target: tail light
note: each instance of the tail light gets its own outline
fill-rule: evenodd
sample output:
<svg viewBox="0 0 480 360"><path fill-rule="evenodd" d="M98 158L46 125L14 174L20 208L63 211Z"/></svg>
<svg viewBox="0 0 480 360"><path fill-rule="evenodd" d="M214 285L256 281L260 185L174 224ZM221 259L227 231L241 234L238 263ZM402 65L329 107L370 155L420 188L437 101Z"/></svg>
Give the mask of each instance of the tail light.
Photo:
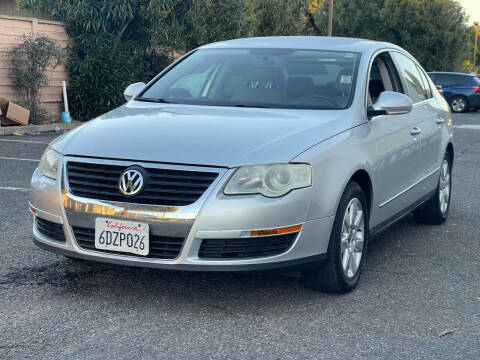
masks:
<svg viewBox="0 0 480 360"><path fill-rule="evenodd" d="M474 86L473 88L475 93L480 93L480 86Z"/></svg>

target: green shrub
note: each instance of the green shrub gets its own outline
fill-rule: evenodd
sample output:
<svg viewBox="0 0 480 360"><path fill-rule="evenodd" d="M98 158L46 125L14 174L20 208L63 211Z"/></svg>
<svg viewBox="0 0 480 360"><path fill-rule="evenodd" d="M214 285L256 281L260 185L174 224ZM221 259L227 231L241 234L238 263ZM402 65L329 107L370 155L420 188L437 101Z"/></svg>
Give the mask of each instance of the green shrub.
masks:
<svg viewBox="0 0 480 360"><path fill-rule="evenodd" d="M67 32L72 42L67 65L70 73L71 83L69 95L72 115L75 119L89 120L123 103L122 91L131 82L148 81L171 61L166 54L158 49L174 49L178 51L187 51L204 43L249 36L288 35L327 35L328 1L322 0L78 0L19 0L20 6L35 12L50 11L55 18L67 24ZM465 14L458 2L453 0L335 0L335 10L333 31L336 36L361 37L394 42L412 52L428 70L436 69L451 70L458 68L469 55L466 33Z"/></svg>
<svg viewBox="0 0 480 360"><path fill-rule="evenodd" d="M56 42L46 36L32 35L25 35L21 44L12 48L8 53L11 64L10 73L12 77L15 88L21 92L24 98L23 105L30 110L30 118L32 123L37 124L43 122L46 118L46 111L41 105L39 90L43 87L48 86L49 80L48 76L55 67L63 61L64 57L64 51L58 46Z"/></svg>
<svg viewBox="0 0 480 360"><path fill-rule="evenodd" d="M133 82L149 80L171 62L166 53L159 50L157 45L151 43L152 23L145 16L149 2L145 0L87 0L83 1L67 0L20 0L20 6L35 11L50 11L55 18L67 24L66 30L71 42L68 51L67 68L70 76L69 95L69 106L72 118L82 121L89 120L125 102L122 95L126 86Z"/></svg>
<svg viewBox="0 0 480 360"><path fill-rule="evenodd" d="M70 79L69 105L74 118L83 121L89 120L118 106L125 102L123 95L124 89L131 83L141 81L147 82L165 67L170 61L166 53L151 51L142 53L130 41L114 47L110 44L93 44L87 47L73 47L68 65L71 81Z"/></svg>
<svg viewBox="0 0 480 360"><path fill-rule="evenodd" d="M391 42L403 48L412 53L427 71L450 71L461 70L463 62L471 56L468 46L468 31L466 14L460 3L454 0L421 0L417 1L407 0L335 0L333 27L333 36L339 36L365 38L374 40ZM326 30L328 21L327 13L328 7L328 1L326 1L314 17L318 28Z"/></svg>

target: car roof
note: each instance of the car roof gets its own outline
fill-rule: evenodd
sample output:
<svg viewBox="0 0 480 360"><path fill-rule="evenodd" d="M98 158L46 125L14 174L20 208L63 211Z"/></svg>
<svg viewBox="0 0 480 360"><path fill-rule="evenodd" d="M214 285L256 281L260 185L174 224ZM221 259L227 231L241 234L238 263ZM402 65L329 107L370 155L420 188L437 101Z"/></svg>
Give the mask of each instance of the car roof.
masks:
<svg viewBox="0 0 480 360"><path fill-rule="evenodd" d="M277 36L273 37L255 37L230 40L213 43L202 46L201 49L220 48L283 48L321 50L341 51L364 52L373 51L382 48L392 48L402 50L400 47L390 43L363 39L342 37L308 36Z"/></svg>
<svg viewBox="0 0 480 360"><path fill-rule="evenodd" d="M428 72L428 74L436 74L453 75L469 76L473 77L477 75L475 74L464 73L458 72L442 72L435 71L431 72Z"/></svg>

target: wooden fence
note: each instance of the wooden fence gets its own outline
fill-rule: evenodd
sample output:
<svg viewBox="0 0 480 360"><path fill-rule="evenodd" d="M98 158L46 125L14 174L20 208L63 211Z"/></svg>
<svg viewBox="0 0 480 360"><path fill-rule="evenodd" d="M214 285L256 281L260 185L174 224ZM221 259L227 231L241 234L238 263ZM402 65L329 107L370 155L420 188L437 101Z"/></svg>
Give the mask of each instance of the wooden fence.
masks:
<svg viewBox="0 0 480 360"><path fill-rule="evenodd" d="M0 96L5 97L14 102L22 101L22 96L13 85L9 70L11 66L7 54L12 47L20 43L23 35L32 33L45 35L55 40L60 46L65 47L68 41L68 38L65 32L65 24L60 22L35 18L4 15L0 15ZM49 75L49 86L41 89L41 100L49 114L52 121L58 121L63 108L62 89L62 80L68 80L68 75L64 65L59 65Z"/></svg>

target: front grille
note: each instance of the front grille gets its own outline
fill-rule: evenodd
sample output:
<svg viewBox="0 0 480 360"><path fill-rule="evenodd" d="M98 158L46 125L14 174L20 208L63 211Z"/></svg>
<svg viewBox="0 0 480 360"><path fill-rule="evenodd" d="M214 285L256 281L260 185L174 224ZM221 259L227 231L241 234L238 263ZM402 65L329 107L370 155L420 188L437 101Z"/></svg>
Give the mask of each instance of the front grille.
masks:
<svg viewBox="0 0 480 360"><path fill-rule="evenodd" d="M63 225L46 220L39 217L35 215L35 221L36 227L39 233L51 239L61 242L66 242L65 234L63 229Z"/></svg>
<svg viewBox="0 0 480 360"><path fill-rule="evenodd" d="M184 242L184 238L178 237L159 236L150 234L149 239L149 254L145 256L128 253L122 253L126 255L145 258L168 259L175 259L180 253ZM95 230L93 229L71 226L77 243L82 249L118 254L123 254L120 252L112 251L95 248Z"/></svg>
<svg viewBox="0 0 480 360"><path fill-rule="evenodd" d="M67 166L67 177L71 193L78 196L96 199L142 204L176 206L183 206L195 203L216 178L219 173L151 168L144 168L145 174L144 187L138 194L131 196L125 196L119 190L118 186L119 178L127 166L110 165L90 163L74 162L68 161Z"/></svg>
<svg viewBox="0 0 480 360"><path fill-rule="evenodd" d="M199 253L199 258L220 258L225 259L248 258L271 256L281 254L291 247L298 233L291 233L288 234L260 237L228 239L203 239L202 242Z"/></svg>

